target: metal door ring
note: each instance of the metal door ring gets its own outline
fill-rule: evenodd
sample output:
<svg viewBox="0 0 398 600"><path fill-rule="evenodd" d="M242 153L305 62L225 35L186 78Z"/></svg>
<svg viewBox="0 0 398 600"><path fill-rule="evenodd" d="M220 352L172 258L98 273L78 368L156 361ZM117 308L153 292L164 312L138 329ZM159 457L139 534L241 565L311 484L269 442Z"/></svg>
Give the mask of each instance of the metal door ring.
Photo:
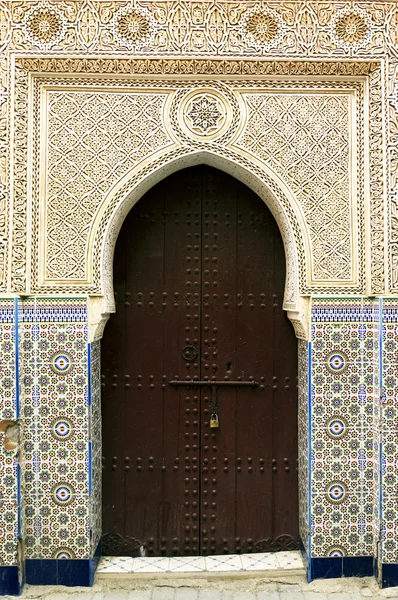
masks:
<svg viewBox="0 0 398 600"><path fill-rule="evenodd" d="M182 353L183 358L187 361L192 361L196 359L198 355L198 351L196 347L192 345L188 345L183 348Z"/></svg>

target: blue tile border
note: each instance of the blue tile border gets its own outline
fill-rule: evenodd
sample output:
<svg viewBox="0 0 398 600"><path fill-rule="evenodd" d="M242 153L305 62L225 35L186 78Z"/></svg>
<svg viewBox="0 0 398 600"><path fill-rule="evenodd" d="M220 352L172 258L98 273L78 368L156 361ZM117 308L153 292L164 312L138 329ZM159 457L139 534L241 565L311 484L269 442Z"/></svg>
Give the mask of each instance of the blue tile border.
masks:
<svg viewBox="0 0 398 600"><path fill-rule="evenodd" d="M309 583L312 579L311 542L312 527L311 508L311 503L312 499L311 492L312 484L311 471L312 459L311 461L312 450L312 446L311 442L312 438L312 396L312 342L308 342L308 371L307 392L308 402L307 406L308 414L308 430L307 434L308 438L307 440L308 448L308 462L307 466L308 474L308 505L307 524L308 528L307 549L307 580Z"/></svg>
<svg viewBox="0 0 398 600"><path fill-rule="evenodd" d="M398 586L398 564L381 564L380 569L381 570L380 577L381 586L382 588Z"/></svg>
<svg viewBox="0 0 398 600"><path fill-rule="evenodd" d="M14 566L0 566L0 595L20 595L22 591L23 583L21 583L19 575L19 569L16 565Z"/></svg>
<svg viewBox="0 0 398 600"><path fill-rule="evenodd" d="M62 585L72 587L76 586L91 587L93 584L94 575L93 562L91 559L28 559L26 562L26 583L32 585Z"/></svg>
<svg viewBox="0 0 398 600"><path fill-rule="evenodd" d="M100 542L92 559L30 559L26 560L26 583L33 585L62 585L70 587L80 586L89 587L93 586L95 573L101 557L101 542Z"/></svg>
<svg viewBox="0 0 398 600"><path fill-rule="evenodd" d="M340 557L314 558L310 560L311 564L309 568L312 576L310 580L319 579L324 579L346 577L369 577L374 575L374 556L360 556L358 557ZM397 582L398 580L398 565L394 565L397 569Z"/></svg>

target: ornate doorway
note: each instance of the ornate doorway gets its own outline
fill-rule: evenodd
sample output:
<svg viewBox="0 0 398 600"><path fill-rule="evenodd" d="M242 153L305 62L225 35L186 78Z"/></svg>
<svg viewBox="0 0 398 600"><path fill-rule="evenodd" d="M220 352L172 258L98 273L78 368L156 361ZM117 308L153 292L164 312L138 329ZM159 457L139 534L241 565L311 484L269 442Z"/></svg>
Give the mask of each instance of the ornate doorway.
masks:
<svg viewBox="0 0 398 600"><path fill-rule="evenodd" d="M152 188L132 209L122 228L115 251L114 278L116 309L104 331L102 360L103 462L103 542L105 555L184 555L266 551L298 547L297 461L297 346L294 331L282 308L285 268L284 250L277 225L261 199L233 177L210 167L199 165L176 173Z"/></svg>

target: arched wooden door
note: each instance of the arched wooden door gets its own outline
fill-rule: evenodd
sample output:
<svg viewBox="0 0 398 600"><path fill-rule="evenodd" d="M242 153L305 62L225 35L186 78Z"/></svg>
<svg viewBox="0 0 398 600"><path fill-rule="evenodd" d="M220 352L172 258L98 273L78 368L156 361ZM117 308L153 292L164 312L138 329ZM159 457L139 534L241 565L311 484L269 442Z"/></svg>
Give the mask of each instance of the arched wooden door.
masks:
<svg viewBox="0 0 398 600"><path fill-rule="evenodd" d="M117 244L114 263L114 283L116 310L106 327L102 344L103 474L103 548L106 555L187 555L266 551L298 547L297 464L297 346L293 329L282 308L285 273L284 249L274 218L259 197L231 176L207 166L197 166L176 173L152 188L134 207L124 223Z"/></svg>

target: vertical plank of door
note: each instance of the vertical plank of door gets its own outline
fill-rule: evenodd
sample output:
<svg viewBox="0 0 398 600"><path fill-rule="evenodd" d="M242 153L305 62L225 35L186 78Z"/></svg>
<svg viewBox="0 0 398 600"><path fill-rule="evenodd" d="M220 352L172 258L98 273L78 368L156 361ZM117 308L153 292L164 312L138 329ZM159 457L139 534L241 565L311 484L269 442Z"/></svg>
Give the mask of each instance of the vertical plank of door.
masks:
<svg viewBox="0 0 398 600"><path fill-rule="evenodd" d="M237 213L238 227L237 246L238 306L236 314L237 323L238 375L244 380L252 379L260 384L257 388L238 388L236 417L238 423L236 443L237 467L236 503L237 507L237 545L243 552L264 551L267 547L265 540L272 539L272 510L273 452L272 445L273 429L272 396L273 376L272 365L273 325L273 286L274 220L263 201L249 189L238 184L238 209Z"/></svg>
<svg viewBox="0 0 398 600"><path fill-rule="evenodd" d="M164 290L163 271L164 230L162 213L164 204L163 193L154 188L135 206L128 216L123 230L128 238L126 245L127 255L125 278L126 282L126 334L122 348L125 357L126 367L126 418L124 429L127 456L130 460L130 469L126 474L125 492L126 496L125 531L126 538L138 539L148 554L157 554L162 550L158 538L158 524L162 517L159 513L162 505L162 425L163 397L161 385L162 379L163 332L164 314L162 307L162 294Z"/></svg>
<svg viewBox="0 0 398 600"><path fill-rule="evenodd" d="M203 303L202 307L203 335L202 378L232 379L236 362L236 324L235 320L236 274L236 181L224 173L213 169L203 168ZM211 429L205 425L203 432L202 469L202 554L223 554L233 552L235 513L235 500L234 496L235 482L235 411L236 389L219 387L217 391L220 428ZM203 413L209 409L211 390L207 387L203 392ZM211 416L210 412L203 415L207 424Z"/></svg>
<svg viewBox="0 0 398 600"><path fill-rule="evenodd" d="M298 454L297 409L298 405L297 392L297 371L298 367L297 344L293 327L283 308L283 301L285 274L285 260L281 235L275 235L274 267L273 272L274 287L276 296L274 304L274 333L272 354L274 367L274 372L278 379L278 386L274 393L274 450L278 468L274 480L274 539L287 534L291 536L293 545L298 538L298 485L297 462ZM286 542L281 539L283 549ZM286 342L281 344L281 339Z"/></svg>
<svg viewBox="0 0 398 600"><path fill-rule="evenodd" d="M120 346L125 336L125 309L124 305L125 291L125 260L119 260L114 266L114 288L116 312L112 315L111 320L105 329L101 345L101 382L102 441L103 467L102 477L103 481L102 498L102 529L104 536L104 548L106 552L115 552L123 555L123 548L117 544L109 545L109 535L120 535L124 530L125 501L124 486L125 473L123 462L125 447L125 442L123 432L126 420L125 407L125 393L123 376L125 367L124 361L120 355ZM126 256L125 246L126 242L126 236L121 236L117 243L122 256Z"/></svg>
<svg viewBox="0 0 398 600"><path fill-rule="evenodd" d="M164 254L164 287L168 294L164 325L163 369L168 381L177 377L181 379L200 377L200 355L193 360L184 360L182 352L187 345L193 346L200 350L200 300L201 178L195 171L187 170L175 174L161 184L166 190L165 211L166 215ZM173 387L167 384L164 391L163 436L163 452L166 470L163 479L163 501L165 509L171 513L164 523L161 536L167 540L167 553L171 555L197 555L199 548L199 466L200 394L197 389L186 387Z"/></svg>

